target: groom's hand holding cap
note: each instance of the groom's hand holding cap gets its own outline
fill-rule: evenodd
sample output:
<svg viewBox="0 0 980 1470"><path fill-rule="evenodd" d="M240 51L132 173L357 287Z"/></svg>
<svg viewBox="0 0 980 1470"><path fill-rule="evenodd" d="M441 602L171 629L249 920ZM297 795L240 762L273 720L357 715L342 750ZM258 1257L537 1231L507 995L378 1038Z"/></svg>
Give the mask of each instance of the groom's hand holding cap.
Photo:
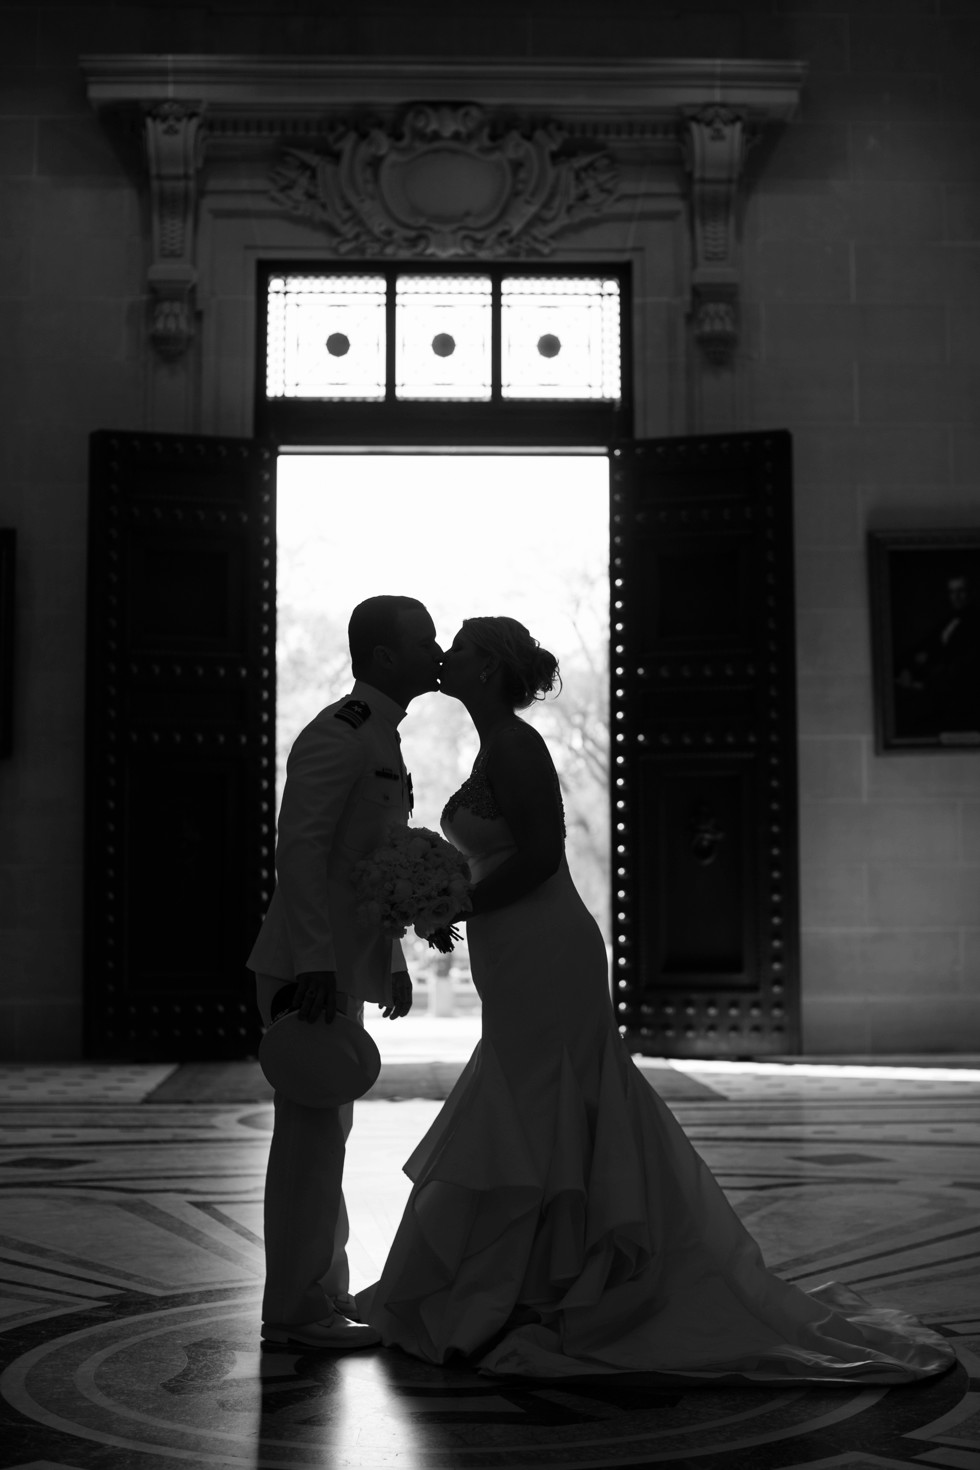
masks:
<svg viewBox="0 0 980 1470"><path fill-rule="evenodd" d="M337 979L335 971L314 971L296 975L296 991L294 1004L302 1019L311 1022L316 1020L322 1013L324 1021L328 1024L332 1023L336 1015L337 1001Z"/></svg>
<svg viewBox="0 0 980 1470"><path fill-rule="evenodd" d="M384 1018L395 1019L407 1015L412 1008L413 990L411 979L407 971L392 972L391 980L392 986L392 1000L382 1011Z"/></svg>

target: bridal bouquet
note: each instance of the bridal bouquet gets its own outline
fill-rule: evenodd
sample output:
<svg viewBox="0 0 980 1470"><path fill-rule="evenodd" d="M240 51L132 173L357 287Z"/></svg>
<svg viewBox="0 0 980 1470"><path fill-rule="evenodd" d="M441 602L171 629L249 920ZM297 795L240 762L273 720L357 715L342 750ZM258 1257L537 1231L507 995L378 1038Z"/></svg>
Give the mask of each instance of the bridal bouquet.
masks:
<svg viewBox="0 0 980 1470"><path fill-rule="evenodd" d="M426 828L392 825L383 843L368 857L357 862L352 869L352 878L358 899L357 918L364 926L377 925L393 937L402 937L411 923L417 935L443 954L450 953L461 936L450 924L453 917L469 909L469 867L460 853L440 835Z"/></svg>

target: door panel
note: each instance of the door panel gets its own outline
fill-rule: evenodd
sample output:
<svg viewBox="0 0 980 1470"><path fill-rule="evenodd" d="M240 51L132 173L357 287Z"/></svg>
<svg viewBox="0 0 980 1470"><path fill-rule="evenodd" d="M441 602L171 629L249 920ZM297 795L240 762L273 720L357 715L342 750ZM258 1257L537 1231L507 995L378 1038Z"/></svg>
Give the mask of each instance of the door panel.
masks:
<svg viewBox="0 0 980 1470"><path fill-rule="evenodd" d="M274 866L275 694L275 452L270 447L243 441L163 435L97 433L91 443L86 754L86 1049L89 1056L215 1058L254 1054L259 1034L250 978L243 964L271 895Z"/></svg>
<svg viewBox="0 0 980 1470"><path fill-rule="evenodd" d="M709 775L678 762L643 762L639 770L641 830L651 835L641 854L640 891L657 896L657 924L641 928L641 967L658 973L668 982L682 985L724 977L725 985L752 986L754 973L753 925L745 901L746 839L751 829L754 791L746 769L716 769Z"/></svg>
<svg viewBox="0 0 980 1470"><path fill-rule="evenodd" d="M621 1026L634 1050L667 1056L788 1054L799 1048L797 823L791 436L783 432L639 442L614 449L612 461L613 674L611 700L614 759L613 844L615 862L614 988Z"/></svg>

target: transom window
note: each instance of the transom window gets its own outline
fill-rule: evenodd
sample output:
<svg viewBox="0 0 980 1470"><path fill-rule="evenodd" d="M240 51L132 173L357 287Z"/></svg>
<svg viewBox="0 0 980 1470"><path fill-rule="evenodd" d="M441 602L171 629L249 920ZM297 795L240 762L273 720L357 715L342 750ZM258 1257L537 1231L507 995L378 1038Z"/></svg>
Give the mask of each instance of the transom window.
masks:
<svg viewBox="0 0 980 1470"><path fill-rule="evenodd" d="M395 277L395 395L401 399L454 399L489 401L492 391L491 353L492 287L489 277L479 275L439 276L406 274Z"/></svg>
<svg viewBox="0 0 980 1470"><path fill-rule="evenodd" d="M277 276L269 279L267 305L267 397L349 397L376 401L385 397L386 282L384 276Z"/></svg>
<svg viewBox="0 0 980 1470"><path fill-rule="evenodd" d="M621 400L621 289L618 275L555 271L548 274L498 267L472 268L455 272L392 267L365 273L271 270L266 279L266 400L331 400L352 403L430 402L482 404L526 401L617 403Z"/></svg>

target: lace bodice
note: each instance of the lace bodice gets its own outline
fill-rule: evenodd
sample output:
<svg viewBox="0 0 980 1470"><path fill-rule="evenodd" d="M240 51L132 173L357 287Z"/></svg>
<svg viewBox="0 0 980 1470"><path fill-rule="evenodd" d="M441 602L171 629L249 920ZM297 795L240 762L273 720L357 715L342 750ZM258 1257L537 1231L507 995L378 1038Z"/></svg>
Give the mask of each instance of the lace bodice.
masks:
<svg viewBox="0 0 980 1470"><path fill-rule="evenodd" d="M450 797L441 814L441 824L445 827L462 807L475 816L488 820L498 819L502 816L486 774L487 752L481 752L474 763L471 774L457 791ZM554 785L561 812L563 837L567 836L564 809L558 778L555 774Z"/></svg>
<svg viewBox="0 0 980 1470"><path fill-rule="evenodd" d="M485 773L486 763L486 753L482 752L477 757L470 775L463 784L448 800L441 815L442 824L449 823L461 807L465 807L476 816L491 820L501 816Z"/></svg>

